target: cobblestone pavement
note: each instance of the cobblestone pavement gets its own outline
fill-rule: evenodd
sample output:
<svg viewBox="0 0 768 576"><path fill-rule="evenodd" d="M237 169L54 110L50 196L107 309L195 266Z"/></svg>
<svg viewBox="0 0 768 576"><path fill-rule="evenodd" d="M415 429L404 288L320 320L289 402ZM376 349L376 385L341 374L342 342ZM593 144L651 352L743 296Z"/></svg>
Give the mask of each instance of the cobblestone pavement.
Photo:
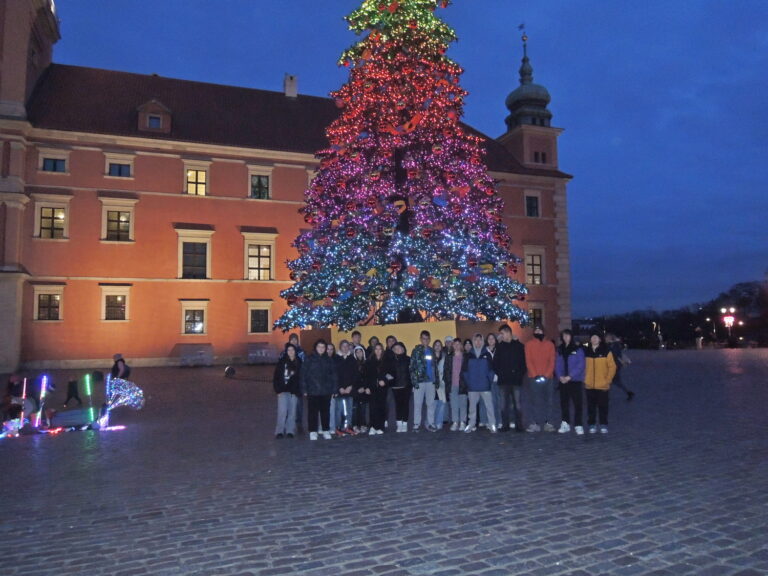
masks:
<svg viewBox="0 0 768 576"><path fill-rule="evenodd" d="M412 433L309 442L305 434L293 440L273 438L275 402L265 367L238 367L237 379L224 379L222 368L133 370L149 399L143 412L118 412L114 420L127 425L126 431L78 432L0 440L1 489L0 555L3 575L269 575L583 575L768 575L768 350L715 350L711 351L636 352L624 379L638 394L632 403L613 391L609 435ZM66 392L62 372L54 399L61 403Z"/></svg>

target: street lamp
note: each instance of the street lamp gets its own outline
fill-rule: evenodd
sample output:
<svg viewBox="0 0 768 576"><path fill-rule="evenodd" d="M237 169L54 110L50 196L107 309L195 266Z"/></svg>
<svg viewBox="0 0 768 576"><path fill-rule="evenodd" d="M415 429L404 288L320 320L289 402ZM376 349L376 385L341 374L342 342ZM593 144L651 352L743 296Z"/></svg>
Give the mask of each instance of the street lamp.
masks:
<svg viewBox="0 0 768 576"><path fill-rule="evenodd" d="M735 320L735 316L733 316L736 310L733 306L729 308L721 308L721 312L723 315L722 319L724 324L728 330L728 336L730 340L732 333L732 328L734 324Z"/></svg>

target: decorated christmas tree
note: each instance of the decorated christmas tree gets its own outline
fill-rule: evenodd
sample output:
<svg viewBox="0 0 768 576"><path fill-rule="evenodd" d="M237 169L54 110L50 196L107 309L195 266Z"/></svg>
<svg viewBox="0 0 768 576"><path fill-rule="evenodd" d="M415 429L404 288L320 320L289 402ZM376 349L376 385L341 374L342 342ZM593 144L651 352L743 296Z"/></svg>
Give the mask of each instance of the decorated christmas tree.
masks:
<svg viewBox="0 0 768 576"><path fill-rule="evenodd" d="M372 320L384 324L416 318L508 319L527 322L527 315L514 304L527 290L514 278L519 260L509 253L510 239L502 221L503 205L485 165L481 139L460 124L466 92L460 86L461 67L444 55L450 43L456 40L455 32L435 14L438 8L447 8L449 0L367 0L347 18L350 28L364 39L343 53L340 63L350 69L349 81L332 95L341 115L327 128L328 148L318 152L320 168L305 194L304 219L310 228L293 242L300 256L288 263L294 285L282 292L290 308L275 324L279 328L339 326L343 331Z"/></svg>

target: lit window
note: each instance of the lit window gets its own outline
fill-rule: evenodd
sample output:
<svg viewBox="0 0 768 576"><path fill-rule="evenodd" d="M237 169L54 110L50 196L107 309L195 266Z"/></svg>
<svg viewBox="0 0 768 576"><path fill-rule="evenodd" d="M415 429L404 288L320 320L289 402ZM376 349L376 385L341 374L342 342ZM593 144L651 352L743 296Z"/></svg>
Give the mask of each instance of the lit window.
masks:
<svg viewBox="0 0 768 576"><path fill-rule="evenodd" d="M68 240L69 224L70 217L69 206L72 196L67 194L39 193L30 194L35 203L34 210L34 237L42 239L55 240Z"/></svg>
<svg viewBox="0 0 768 576"><path fill-rule="evenodd" d="M526 217L538 218L540 216L539 197L535 196L525 195L526 211Z"/></svg>
<svg viewBox="0 0 768 576"><path fill-rule="evenodd" d="M130 240L130 234L131 212L127 211L107 211L107 228L106 239L112 241L126 241Z"/></svg>
<svg viewBox="0 0 768 576"><path fill-rule="evenodd" d="M526 282L531 285L541 285L543 277L542 270L542 261L543 259L541 254L527 254L525 259L526 265Z"/></svg>
<svg viewBox="0 0 768 576"><path fill-rule="evenodd" d="M107 295L105 298L105 320L126 320L126 297L119 295Z"/></svg>
<svg viewBox="0 0 768 576"><path fill-rule="evenodd" d="M102 206L101 240L107 242L130 242L134 240L134 208L139 199L128 193L101 192L99 196Z"/></svg>
<svg viewBox="0 0 768 576"><path fill-rule="evenodd" d="M190 169L186 169L186 194L193 195L202 196L206 195L207 175L206 170Z"/></svg>
<svg viewBox="0 0 768 576"><path fill-rule="evenodd" d="M181 333L188 335L199 335L207 333L207 314L208 300L181 300L182 307L181 322Z"/></svg>
<svg viewBox="0 0 768 576"><path fill-rule="evenodd" d="M39 237L49 239L60 239L65 237L66 209L63 207L41 207L39 217Z"/></svg>
<svg viewBox="0 0 768 576"><path fill-rule="evenodd" d="M244 278L248 280L261 281L273 280L275 276L276 242L277 234L276 228L242 227L241 232L244 239Z"/></svg>
<svg viewBox="0 0 768 576"><path fill-rule="evenodd" d="M185 325L184 334L201 334L205 332L205 311L200 309L189 309L185 311L185 317L184 319Z"/></svg>
<svg viewBox="0 0 768 576"><path fill-rule="evenodd" d="M272 246L261 244L248 244L248 280L271 280L272 260Z"/></svg>
<svg viewBox="0 0 768 576"><path fill-rule="evenodd" d="M39 285L33 285L34 308L33 313L34 320L52 322L63 320L63 295L64 285L58 285L43 284Z"/></svg>
<svg viewBox="0 0 768 576"><path fill-rule="evenodd" d="M101 320L111 322L129 321L130 290L132 285L120 284L101 284L102 299L101 310Z"/></svg>
<svg viewBox="0 0 768 576"><path fill-rule="evenodd" d="M43 158L42 166L42 170L46 172L66 173L66 160L57 158Z"/></svg>
<svg viewBox="0 0 768 576"><path fill-rule="evenodd" d="M208 277L207 272L207 252L208 244L204 242L183 242L183 247L182 278L193 279L204 279Z"/></svg>

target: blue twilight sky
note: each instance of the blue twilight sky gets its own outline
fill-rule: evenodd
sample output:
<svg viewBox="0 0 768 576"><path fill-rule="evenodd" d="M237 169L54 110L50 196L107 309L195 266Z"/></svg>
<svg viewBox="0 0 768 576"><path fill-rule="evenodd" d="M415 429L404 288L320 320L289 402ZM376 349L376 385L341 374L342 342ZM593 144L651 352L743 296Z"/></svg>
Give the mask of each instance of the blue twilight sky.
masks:
<svg viewBox="0 0 768 576"><path fill-rule="evenodd" d="M465 121L495 138L505 131L505 97L517 84L522 49L517 25L526 23L535 82L546 85L552 96L553 125L566 129L560 138L560 168L574 175L569 194L574 313L578 316L620 312L643 308L667 309L710 299L736 282L761 279L768 268L768 5L765 0L456 0L449 9L439 11L460 37L448 54L466 69L462 84L468 91ZM285 72L298 75L300 93L324 96L344 83L348 71L335 65L340 52L356 40L341 18L361 3L356 0L57 0L62 36L53 53L56 62L280 91Z"/></svg>

